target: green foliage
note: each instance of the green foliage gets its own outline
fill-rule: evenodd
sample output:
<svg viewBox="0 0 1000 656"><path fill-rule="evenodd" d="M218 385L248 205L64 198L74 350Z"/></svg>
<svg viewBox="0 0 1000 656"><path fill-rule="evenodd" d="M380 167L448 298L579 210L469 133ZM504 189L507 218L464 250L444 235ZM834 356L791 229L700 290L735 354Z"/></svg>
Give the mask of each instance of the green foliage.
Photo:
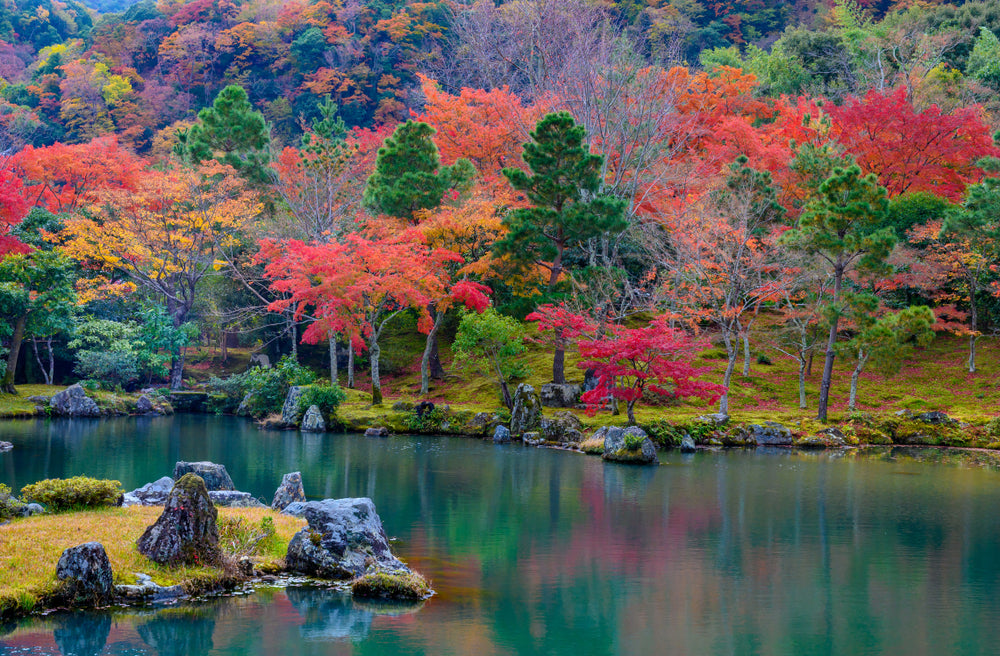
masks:
<svg viewBox="0 0 1000 656"><path fill-rule="evenodd" d="M177 149L191 161L196 163L211 159L230 166L251 182L263 184L270 180L270 173L268 169L270 137L268 127L262 114L253 109L245 90L240 85L231 85L224 88L217 96L212 107L203 109L198 113L198 122L182 135Z"/></svg>
<svg viewBox="0 0 1000 656"><path fill-rule="evenodd" d="M74 371L81 378L100 383L110 389L132 387L140 378L140 367L137 354L133 352L85 350L77 353L76 357L77 361Z"/></svg>
<svg viewBox="0 0 1000 656"><path fill-rule="evenodd" d="M5 521L10 519L19 515L20 509L25 505L12 496L12 492L10 487L4 484L0 484L0 521Z"/></svg>
<svg viewBox="0 0 1000 656"><path fill-rule="evenodd" d="M966 74L976 79L995 90L1000 90L1000 41L994 33L985 26L981 26L980 31L966 64Z"/></svg>
<svg viewBox="0 0 1000 656"><path fill-rule="evenodd" d="M898 196L891 200L885 220L878 228L888 227L892 228L898 240L904 242L907 238L907 233L913 228L927 223L934 220L944 220L953 209L953 205L940 196L926 192L919 191Z"/></svg>
<svg viewBox="0 0 1000 656"><path fill-rule="evenodd" d="M235 410L246 396L246 409L252 417L259 418L272 414L281 412L289 387L297 385L310 385L315 379L315 374L287 356L270 368L253 368L242 374L236 374L224 380L213 378L208 383L209 389L221 398L212 400L212 409L217 412L230 412Z"/></svg>
<svg viewBox="0 0 1000 656"><path fill-rule="evenodd" d="M27 485L21 491L22 501L39 503L54 511L60 511L116 505L123 492L119 481L78 476L67 479L48 479Z"/></svg>
<svg viewBox="0 0 1000 656"><path fill-rule="evenodd" d="M434 433L439 431L440 427L447 417L444 411L438 408L432 410L428 410L418 415L415 411L407 414L404 420L407 430L414 433Z"/></svg>
<svg viewBox="0 0 1000 656"><path fill-rule="evenodd" d="M470 184L475 172L469 160L461 159L451 166L441 167L439 151L431 138L436 132L429 124L410 120L396 128L392 136L388 137L378 152L374 171L367 181L363 201L365 205L374 211L414 222L416 211L438 207L445 193L451 189L461 193Z"/></svg>
<svg viewBox="0 0 1000 656"><path fill-rule="evenodd" d="M641 450L645 437L640 434L632 432L626 432L623 437L624 441L624 449L627 451L637 451Z"/></svg>
<svg viewBox="0 0 1000 656"><path fill-rule="evenodd" d="M315 405L319 408L325 419L332 417L339 406L346 398L346 393L335 383L330 385L310 385L305 388L299 400L299 414L303 415L311 405Z"/></svg>
<svg viewBox="0 0 1000 656"><path fill-rule="evenodd" d="M514 376L524 372L518 358L526 349L524 342L524 329L520 322L498 313L491 307L481 313L465 313L461 319L452 348L458 362L471 362L486 370L498 383L505 383Z"/></svg>
<svg viewBox="0 0 1000 656"><path fill-rule="evenodd" d="M275 537L276 531L273 518L264 516L259 523L255 524L243 517L233 517L219 516L217 522L219 538L219 546L226 555L234 559L259 555L264 549L265 545Z"/></svg>
<svg viewBox="0 0 1000 656"><path fill-rule="evenodd" d="M522 157L531 170L531 175L518 168L504 168L503 173L513 188L524 193L533 206L510 212L502 221L509 232L494 244L494 252L522 265L542 264L551 270L550 289L566 266L564 259L567 250L580 246L589 239L604 234L618 234L628 226L625 217L626 202L601 193L603 156L591 153L585 141L586 132L567 111L547 114L537 124L531 134L532 141L525 144Z"/></svg>

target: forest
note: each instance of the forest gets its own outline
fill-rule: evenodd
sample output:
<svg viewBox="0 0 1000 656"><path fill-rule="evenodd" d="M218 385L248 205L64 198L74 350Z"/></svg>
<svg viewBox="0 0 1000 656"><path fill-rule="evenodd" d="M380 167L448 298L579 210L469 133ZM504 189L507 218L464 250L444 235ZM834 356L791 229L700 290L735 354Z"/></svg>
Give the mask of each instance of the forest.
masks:
<svg viewBox="0 0 1000 656"><path fill-rule="evenodd" d="M262 376L226 367L231 352L266 356L284 378L328 376L334 406L345 388L361 390L375 407L387 396L449 401L457 366L490 382L484 405L511 408L513 385L529 377L557 385L587 379L579 402L591 411L610 410L636 424L637 407L690 403L728 415L735 380L780 361L790 374L775 379L795 407L821 420L862 409L873 385L949 356L951 374L985 419L995 414L983 399L996 391L993 353L1000 322L1000 147L1000 1L966 2L587 1L175 0L2 0L0 15L0 384L9 396L21 385L83 383L106 391L201 386L227 393L226 372L246 388ZM848 399L830 396L835 385L846 385ZM214 376L193 376L203 362Z"/></svg>

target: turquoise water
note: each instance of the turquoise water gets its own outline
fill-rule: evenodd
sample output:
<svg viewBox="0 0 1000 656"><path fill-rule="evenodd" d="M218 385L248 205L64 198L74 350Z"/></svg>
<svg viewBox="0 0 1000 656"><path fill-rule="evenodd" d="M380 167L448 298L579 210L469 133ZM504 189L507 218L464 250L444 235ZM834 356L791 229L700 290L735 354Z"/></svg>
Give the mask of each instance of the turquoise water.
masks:
<svg viewBox="0 0 1000 656"><path fill-rule="evenodd" d="M82 474L119 479L127 489L170 473L176 459L224 462L238 487L269 500L283 472L301 470L310 497L372 496L398 554L430 578L439 593L419 609L360 605L335 591L296 586L166 608L49 615L0 628L0 654L570 654L787 655L898 654L997 654L1000 631L1000 474L986 469L917 462L897 451L869 457L767 450L661 455L661 468L634 468L572 453L456 438L394 437L388 439L259 431L243 420L185 414L174 418L0 423L0 439L15 442L15 451L0 456L0 481L15 487L43 478Z"/></svg>

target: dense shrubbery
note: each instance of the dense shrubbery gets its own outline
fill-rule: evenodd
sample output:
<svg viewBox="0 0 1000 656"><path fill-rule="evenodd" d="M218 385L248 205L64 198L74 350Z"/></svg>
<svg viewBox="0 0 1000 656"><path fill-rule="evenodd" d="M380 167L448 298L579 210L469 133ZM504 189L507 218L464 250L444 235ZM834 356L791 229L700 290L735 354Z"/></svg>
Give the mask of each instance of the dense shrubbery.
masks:
<svg viewBox="0 0 1000 656"><path fill-rule="evenodd" d="M21 491L22 501L44 504L49 510L55 511L116 505L123 492L119 481L78 476L67 479L48 479L27 485Z"/></svg>
<svg viewBox="0 0 1000 656"><path fill-rule="evenodd" d="M77 362L74 372L83 379L100 381L109 388L121 387L126 388L133 386L140 378L140 367L137 355L133 352L121 351L96 351L86 350L77 352Z"/></svg>
<svg viewBox="0 0 1000 656"><path fill-rule="evenodd" d="M0 521L4 521L12 518L18 515L20 508L24 505L12 496L12 492L9 486L0 483Z"/></svg>
<svg viewBox="0 0 1000 656"><path fill-rule="evenodd" d="M253 368L244 373L231 376L227 379L211 378L208 383L209 389L213 392L212 409L218 412L234 412L243 404L246 412L251 416L257 418L280 412L290 386L299 385L310 385L315 379L315 374L289 357L284 357L272 368Z"/></svg>
<svg viewBox="0 0 1000 656"><path fill-rule="evenodd" d="M346 399L346 393L335 383L331 385L310 385L305 388L299 400L299 416L303 415L311 405L316 405L326 419L334 414L341 403Z"/></svg>

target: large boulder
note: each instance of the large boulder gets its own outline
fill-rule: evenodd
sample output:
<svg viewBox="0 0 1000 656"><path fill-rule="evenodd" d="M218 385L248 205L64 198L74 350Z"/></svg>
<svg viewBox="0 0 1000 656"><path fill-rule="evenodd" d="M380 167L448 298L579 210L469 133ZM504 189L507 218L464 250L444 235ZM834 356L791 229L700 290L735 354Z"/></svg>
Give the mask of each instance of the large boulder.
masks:
<svg viewBox="0 0 1000 656"><path fill-rule="evenodd" d="M161 506L165 504L170 493L174 486L174 480L169 477L163 477L155 481L147 484L130 492L125 493L122 506L131 506L135 505L148 506Z"/></svg>
<svg viewBox="0 0 1000 656"><path fill-rule="evenodd" d="M547 407L566 408L574 407L578 401L583 388L579 385L573 384L564 384L549 383L542 385L540 391L540 398L543 406Z"/></svg>
<svg viewBox="0 0 1000 656"><path fill-rule="evenodd" d="M658 464L655 446L643 430L635 426L625 429L610 427L604 433L604 450L601 458L609 461L634 464Z"/></svg>
<svg viewBox="0 0 1000 656"><path fill-rule="evenodd" d="M365 430L364 436L369 437L388 437L389 433L388 428L379 426L381 427L371 427Z"/></svg>
<svg viewBox="0 0 1000 656"><path fill-rule="evenodd" d="M73 417L99 417L101 413L97 403L92 399L88 397L82 387L78 384L74 384L55 394L49 402L50 406L56 414Z"/></svg>
<svg viewBox="0 0 1000 656"><path fill-rule="evenodd" d="M146 530L137 542L138 551L157 563L170 565L185 564L211 564L219 561L220 553L218 544L217 511L210 498L203 479L191 472L182 476L175 484L169 495L163 512L155 523Z"/></svg>
<svg viewBox="0 0 1000 656"><path fill-rule="evenodd" d="M64 550L57 564L56 577L63 582L63 591L75 605L84 604L102 605L111 601L114 596L113 576L110 562L102 544L95 542L89 542L84 544Z"/></svg>
<svg viewBox="0 0 1000 656"><path fill-rule="evenodd" d="M790 430L780 423L768 421L761 425L757 424L751 424L746 427L747 442L751 441L759 446L790 446L793 442L793 437Z"/></svg>
<svg viewBox="0 0 1000 656"><path fill-rule="evenodd" d="M546 441L564 443L577 443L583 441L583 424L575 415L567 411L556 412L551 418L542 418L541 423L541 433Z"/></svg>
<svg viewBox="0 0 1000 656"><path fill-rule="evenodd" d="M939 411L931 411L914 415L912 418L916 421L934 425L944 425L957 423L957 421L949 417L946 413Z"/></svg>
<svg viewBox="0 0 1000 656"><path fill-rule="evenodd" d="M301 423L300 430L304 432L326 432L326 424L321 411L317 405L311 405L304 414Z"/></svg>
<svg viewBox="0 0 1000 656"><path fill-rule="evenodd" d="M281 482L274 495L271 506L272 509L278 511L284 510L290 504L296 502L305 502L306 498L302 481L302 477L300 472L293 472L284 474Z"/></svg>
<svg viewBox="0 0 1000 656"><path fill-rule="evenodd" d="M286 564L289 570L327 579L353 579L372 571L410 572L408 568L391 553L383 527L372 500L368 498L346 498L309 502L302 505L303 514L309 525L291 538L286 557Z"/></svg>
<svg viewBox="0 0 1000 656"><path fill-rule="evenodd" d="M480 412L474 414L463 429L464 434L487 437L495 434L497 428L503 424L500 416L494 413Z"/></svg>
<svg viewBox="0 0 1000 656"><path fill-rule="evenodd" d="M522 436L526 433L540 430L542 417L542 407L539 395L535 391L533 386L523 383L518 385L514 395L510 427L511 434L516 437Z"/></svg>
<svg viewBox="0 0 1000 656"><path fill-rule="evenodd" d="M145 414L154 413L155 407L151 399L147 395L143 394L136 400L136 410L138 413Z"/></svg>
<svg viewBox="0 0 1000 656"><path fill-rule="evenodd" d="M282 422L287 425L294 425L299 423L300 414L299 407L299 401L306 388L303 386L291 386L288 391L283 405L281 414Z"/></svg>
<svg viewBox="0 0 1000 656"><path fill-rule="evenodd" d="M692 453L696 452L697 448L695 443L693 439L690 435L685 434L681 439L680 448L681 453Z"/></svg>
<svg viewBox="0 0 1000 656"><path fill-rule="evenodd" d="M215 506L241 508L263 508L267 506L249 493L240 491L209 491L209 497L211 501Z"/></svg>
<svg viewBox="0 0 1000 656"><path fill-rule="evenodd" d="M180 461L175 464L172 478L176 481L188 473L194 474L202 478L206 487L210 491L235 491L235 486L224 465L214 463L206 461L190 462Z"/></svg>

